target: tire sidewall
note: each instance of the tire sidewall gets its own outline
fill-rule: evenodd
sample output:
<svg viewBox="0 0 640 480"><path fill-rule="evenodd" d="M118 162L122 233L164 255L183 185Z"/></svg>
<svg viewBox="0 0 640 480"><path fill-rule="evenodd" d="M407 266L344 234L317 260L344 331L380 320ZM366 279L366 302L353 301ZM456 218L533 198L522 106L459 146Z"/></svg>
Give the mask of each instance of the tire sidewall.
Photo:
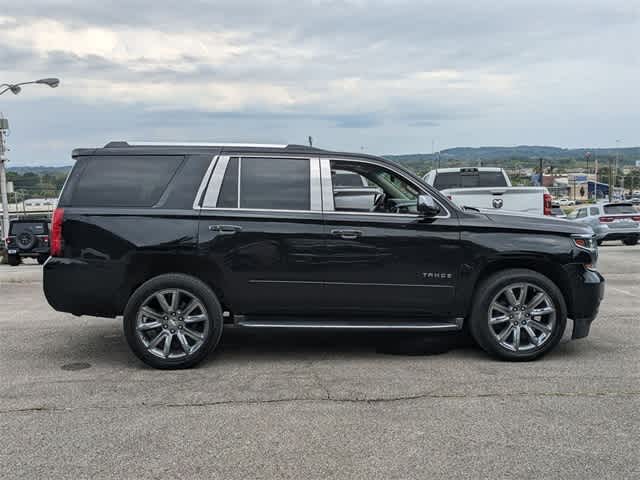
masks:
<svg viewBox="0 0 640 480"><path fill-rule="evenodd" d="M141 285L131 296L125 308L123 324L126 340L134 354L145 363L155 368L162 369L178 369L189 368L204 360L217 345L221 337L223 326L223 317L221 305L213 291L204 283L197 278L182 274L166 274L154 278ZM136 329L136 322L139 309L143 302L156 291L175 288L184 290L197 297L206 308L210 323L208 335L203 344L196 353L186 359L163 359L149 353L137 334Z"/></svg>
<svg viewBox="0 0 640 480"><path fill-rule="evenodd" d="M538 358L554 348L563 336L566 327L567 313L567 308L561 291L551 280L537 272L521 269L515 269L496 273L490 277L480 285L473 304L473 311L471 316L470 329L473 337L483 349L494 356L505 360L518 361L526 361ZM488 323L488 311L490 304L496 295L504 288L511 284L524 282L532 284L544 290L549 296L553 302L556 310L556 324L550 339L544 343L541 347L522 352L513 352L502 347L495 338Z"/></svg>

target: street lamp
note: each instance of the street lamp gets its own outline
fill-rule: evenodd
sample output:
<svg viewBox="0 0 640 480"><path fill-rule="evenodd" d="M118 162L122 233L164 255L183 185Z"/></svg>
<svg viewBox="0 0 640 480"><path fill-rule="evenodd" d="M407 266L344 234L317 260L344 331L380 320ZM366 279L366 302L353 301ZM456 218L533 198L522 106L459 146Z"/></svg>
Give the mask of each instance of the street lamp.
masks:
<svg viewBox="0 0 640 480"><path fill-rule="evenodd" d="M0 90L0 95L10 90L15 96L20 93L23 85L34 84L42 84L47 85L52 88L58 87L60 82L58 78L44 78L34 81L24 82L13 84L1 84L0 88L5 87L4 90Z"/></svg>
<svg viewBox="0 0 640 480"><path fill-rule="evenodd" d="M2 118L0 122L0 188L2 204L2 231L5 238L8 234L9 228L9 217L7 191L6 171L5 164L7 160L5 156L6 148L6 143L5 139L8 128L8 119ZM20 93L23 85L34 84L38 84L47 85L52 88L58 87L60 82L58 78L45 78L37 80L13 84L0 84L0 96L9 90L15 95Z"/></svg>

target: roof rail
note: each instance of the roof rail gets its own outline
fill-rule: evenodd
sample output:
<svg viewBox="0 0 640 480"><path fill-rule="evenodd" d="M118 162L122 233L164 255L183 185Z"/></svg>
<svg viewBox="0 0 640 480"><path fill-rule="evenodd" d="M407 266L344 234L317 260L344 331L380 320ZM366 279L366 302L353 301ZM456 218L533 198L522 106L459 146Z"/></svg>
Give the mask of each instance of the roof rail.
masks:
<svg viewBox="0 0 640 480"><path fill-rule="evenodd" d="M140 142L136 141L132 142L122 141L113 141L106 144L104 148L112 148L134 146L175 146L198 147L225 147L270 148L285 148L289 145L283 144L271 144L249 143L234 143L216 142L212 143L208 142Z"/></svg>

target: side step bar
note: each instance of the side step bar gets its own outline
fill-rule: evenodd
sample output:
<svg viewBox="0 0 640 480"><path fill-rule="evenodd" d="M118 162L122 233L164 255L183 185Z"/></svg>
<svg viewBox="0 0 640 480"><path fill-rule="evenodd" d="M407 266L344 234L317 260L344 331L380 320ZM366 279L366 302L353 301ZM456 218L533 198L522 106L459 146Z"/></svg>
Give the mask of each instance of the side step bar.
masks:
<svg viewBox="0 0 640 480"><path fill-rule="evenodd" d="M308 318L264 317L236 315L234 319L234 324L239 327L248 328L272 328L295 329L317 329L358 330L376 330L423 331L427 330L434 331L458 331L462 329L463 318L436 320L406 319L371 320L337 319L339 320L312 317Z"/></svg>

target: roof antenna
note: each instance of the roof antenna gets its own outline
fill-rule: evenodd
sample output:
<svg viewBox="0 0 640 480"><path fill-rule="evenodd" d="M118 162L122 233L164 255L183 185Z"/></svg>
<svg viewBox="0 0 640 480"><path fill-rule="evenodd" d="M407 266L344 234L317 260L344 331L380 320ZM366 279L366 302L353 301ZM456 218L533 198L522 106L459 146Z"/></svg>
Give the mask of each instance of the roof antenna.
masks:
<svg viewBox="0 0 640 480"><path fill-rule="evenodd" d="M313 147L313 140L312 136L308 136L308 142L310 147Z"/></svg>

